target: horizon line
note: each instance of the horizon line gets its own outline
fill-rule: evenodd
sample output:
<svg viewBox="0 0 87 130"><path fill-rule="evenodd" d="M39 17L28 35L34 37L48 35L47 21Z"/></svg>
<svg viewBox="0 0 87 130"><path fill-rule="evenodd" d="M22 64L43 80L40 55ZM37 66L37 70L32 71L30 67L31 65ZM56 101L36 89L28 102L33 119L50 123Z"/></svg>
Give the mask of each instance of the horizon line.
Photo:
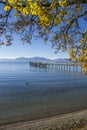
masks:
<svg viewBox="0 0 87 130"><path fill-rule="evenodd" d="M53 59L50 58L37 56L33 56L35 57L17 57L13 58L5 57L1 57L0 60L14 60L20 58L33 58L37 57L40 58L44 58L52 60L57 59L70 59L68 57L66 58L67 57L63 58L65 57L61 58L63 57L59 58L51 58Z"/></svg>

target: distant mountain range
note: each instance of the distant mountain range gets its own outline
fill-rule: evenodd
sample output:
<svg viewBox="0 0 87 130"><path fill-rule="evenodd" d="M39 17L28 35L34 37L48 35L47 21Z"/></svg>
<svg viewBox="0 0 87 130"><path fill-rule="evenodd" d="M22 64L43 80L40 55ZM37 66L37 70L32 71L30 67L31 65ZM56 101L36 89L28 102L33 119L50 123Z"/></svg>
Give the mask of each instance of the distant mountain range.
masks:
<svg viewBox="0 0 87 130"><path fill-rule="evenodd" d="M32 61L37 62L35 61L42 62L50 61L52 60L42 57L35 57L29 58L22 57L14 59L17 61L29 61L27 62Z"/></svg>
<svg viewBox="0 0 87 130"><path fill-rule="evenodd" d="M52 60L47 58L41 57L33 57L29 58L23 57L18 57L20 58L12 59L0 59L0 61L8 61L21 62L31 62L29 61L38 62L52 62L50 61L59 62L69 62L69 60L65 58L63 59L56 59Z"/></svg>

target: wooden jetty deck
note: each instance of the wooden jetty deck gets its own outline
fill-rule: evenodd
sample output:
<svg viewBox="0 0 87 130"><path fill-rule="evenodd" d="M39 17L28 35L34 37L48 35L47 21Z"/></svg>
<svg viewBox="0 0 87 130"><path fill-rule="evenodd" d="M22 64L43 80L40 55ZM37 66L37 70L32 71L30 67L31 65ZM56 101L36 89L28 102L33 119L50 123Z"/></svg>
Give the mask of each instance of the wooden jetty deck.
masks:
<svg viewBox="0 0 87 130"><path fill-rule="evenodd" d="M53 69L58 70L69 71L82 72L81 65L80 63L66 62L68 63L63 62L65 63L51 62L30 62L30 66L44 68Z"/></svg>

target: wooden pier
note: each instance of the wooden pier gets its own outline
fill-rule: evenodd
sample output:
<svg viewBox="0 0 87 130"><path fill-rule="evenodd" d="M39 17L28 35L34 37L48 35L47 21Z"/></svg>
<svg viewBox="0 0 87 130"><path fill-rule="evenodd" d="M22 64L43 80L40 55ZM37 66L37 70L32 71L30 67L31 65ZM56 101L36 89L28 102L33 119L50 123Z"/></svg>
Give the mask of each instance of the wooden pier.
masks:
<svg viewBox="0 0 87 130"><path fill-rule="evenodd" d="M30 66L42 68L53 69L57 70L61 71L59 70L68 71L81 72L82 72L81 65L80 63L76 63L70 62L64 63L50 62L30 62Z"/></svg>

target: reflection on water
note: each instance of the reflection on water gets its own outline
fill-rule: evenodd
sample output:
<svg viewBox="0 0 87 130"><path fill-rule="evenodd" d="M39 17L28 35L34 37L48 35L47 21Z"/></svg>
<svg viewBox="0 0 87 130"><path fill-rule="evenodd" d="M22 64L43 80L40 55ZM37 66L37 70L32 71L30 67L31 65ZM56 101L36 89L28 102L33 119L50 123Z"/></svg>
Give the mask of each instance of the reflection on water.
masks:
<svg viewBox="0 0 87 130"><path fill-rule="evenodd" d="M2 62L0 64L0 123L5 122L12 120L14 121L21 120L31 119L40 118L53 115L64 113L68 112L87 108L87 75L82 75L81 73L69 72L59 71L54 69L50 70L45 68L37 68L31 67L30 68L29 63Z"/></svg>

